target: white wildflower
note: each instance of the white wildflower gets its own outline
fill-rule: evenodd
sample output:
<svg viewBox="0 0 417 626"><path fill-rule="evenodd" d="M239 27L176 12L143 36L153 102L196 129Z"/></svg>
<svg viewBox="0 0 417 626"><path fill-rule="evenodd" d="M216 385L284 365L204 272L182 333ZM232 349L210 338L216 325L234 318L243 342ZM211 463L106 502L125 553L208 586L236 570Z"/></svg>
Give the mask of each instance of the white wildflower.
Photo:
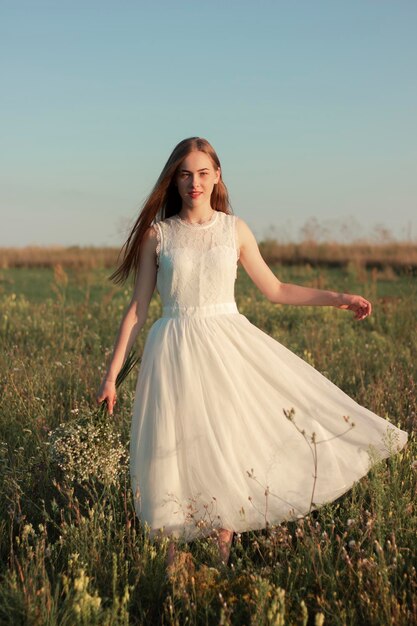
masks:
<svg viewBox="0 0 417 626"><path fill-rule="evenodd" d="M112 423L106 422L95 423L84 419L83 421L62 423L56 428L48 433L48 439L47 444L52 462L58 465L70 482L83 482L94 478L105 484L114 484L124 469L128 461L128 452L120 440L120 434L116 432Z"/></svg>

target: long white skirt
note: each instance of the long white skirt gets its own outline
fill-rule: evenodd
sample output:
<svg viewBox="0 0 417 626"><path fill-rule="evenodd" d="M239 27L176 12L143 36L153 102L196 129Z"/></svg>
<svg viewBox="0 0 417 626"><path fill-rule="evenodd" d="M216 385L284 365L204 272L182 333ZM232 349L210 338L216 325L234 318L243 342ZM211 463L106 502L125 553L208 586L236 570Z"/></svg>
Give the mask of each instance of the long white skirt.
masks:
<svg viewBox="0 0 417 626"><path fill-rule="evenodd" d="M407 443L408 434L356 402L314 368L253 324L235 308L235 312L213 314L201 317L161 317L150 328L145 344L138 375L131 427L130 448L130 473L136 513L141 521L149 526L151 536L158 534L168 535L188 541L210 534L214 528L224 528L240 532L259 529L305 515L311 510L336 499L367 473L374 462L394 454Z"/></svg>

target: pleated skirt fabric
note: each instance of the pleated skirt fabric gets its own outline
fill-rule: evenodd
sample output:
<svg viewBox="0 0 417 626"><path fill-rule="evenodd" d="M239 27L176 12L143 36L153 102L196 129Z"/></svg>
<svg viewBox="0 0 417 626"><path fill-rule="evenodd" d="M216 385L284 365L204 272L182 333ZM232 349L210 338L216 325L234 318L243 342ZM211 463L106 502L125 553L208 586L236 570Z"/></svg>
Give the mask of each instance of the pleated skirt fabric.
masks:
<svg viewBox="0 0 417 626"><path fill-rule="evenodd" d="M352 487L355 482L365 475L376 460L386 458L402 448L407 442L407 433L359 404L314 368L252 323L231 304L206 307L204 314L177 316L164 315L153 324L146 339L137 381L130 436L130 471L136 512L140 520L148 525L152 536L161 533L189 541L209 534L215 528L225 528L240 532L259 529L305 515L311 509L336 499Z"/></svg>

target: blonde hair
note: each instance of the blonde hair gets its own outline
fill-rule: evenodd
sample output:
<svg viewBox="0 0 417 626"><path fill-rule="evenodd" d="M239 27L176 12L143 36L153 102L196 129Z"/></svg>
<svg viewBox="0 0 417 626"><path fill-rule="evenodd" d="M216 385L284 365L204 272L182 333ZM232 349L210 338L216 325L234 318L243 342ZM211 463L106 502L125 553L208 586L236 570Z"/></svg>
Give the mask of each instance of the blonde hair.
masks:
<svg viewBox="0 0 417 626"><path fill-rule="evenodd" d="M124 283L132 271L137 275L142 242L146 231L154 222L165 219L179 213L182 206L182 201L175 184L176 175L183 160L193 151L200 151L206 153L211 159L216 169L221 167L219 159L214 149L206 139L198 137L192 137L183 140L175 146L153 188L143 205L142 209L131 231L119 254L124 251L122 261L116 270L108 279L118 283ZM211 198L211 204L214 210L226 213L232 213L231 206L227 189L220 174L219 182L214 186Z"/></svg>

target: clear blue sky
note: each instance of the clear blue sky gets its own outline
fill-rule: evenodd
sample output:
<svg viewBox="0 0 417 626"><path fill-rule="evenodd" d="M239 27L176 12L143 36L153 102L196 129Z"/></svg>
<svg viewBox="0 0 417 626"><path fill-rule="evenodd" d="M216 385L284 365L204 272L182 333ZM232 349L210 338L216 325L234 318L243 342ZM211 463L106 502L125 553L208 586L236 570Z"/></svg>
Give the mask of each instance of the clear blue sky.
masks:
<svg viewBox="0 0 417 626"><path fill-rule="evenodd" d="M0 0L1 96L0 245L55 244L120 245L173 147L183 138L194 135L206 137L218 152L235 213L248 222L258 239L270 232L280 238L295 237L303 223L314 216L322 226L346 224L357 235L383 223L396 237L417 236L417 3L413 0L353 0L187 1L38 1Z"/></svg>

